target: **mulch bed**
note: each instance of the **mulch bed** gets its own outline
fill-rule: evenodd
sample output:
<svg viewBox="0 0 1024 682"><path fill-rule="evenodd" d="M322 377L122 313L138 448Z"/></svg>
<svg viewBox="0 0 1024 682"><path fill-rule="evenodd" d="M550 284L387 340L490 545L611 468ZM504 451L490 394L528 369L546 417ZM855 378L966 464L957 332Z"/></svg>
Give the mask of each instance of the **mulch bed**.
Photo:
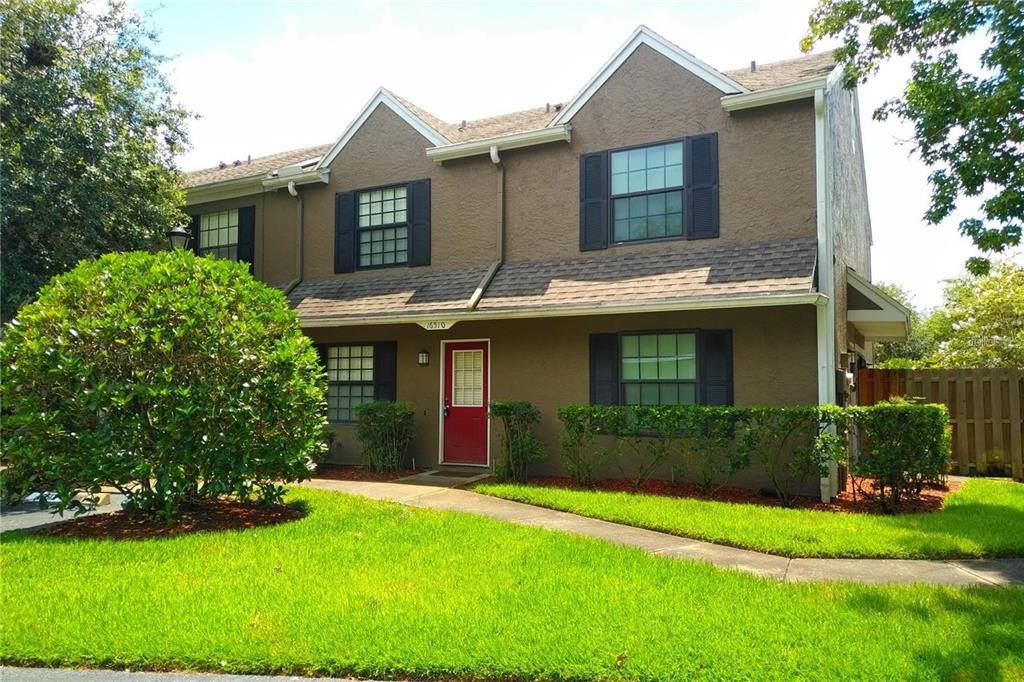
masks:
<svg viewBox="0 0 1024 682"><path fill-rule="evenodd" d="M637 491L631 481L620 479L603 479L595 482L594 488L614 492L626 492L766 506L781 506L777 498L768 491L760 491L730 486L719 487L712 495L705 494L694 483L657 480L649 480ZM847 487L832 503L822 503L818 497L802 496L796 497L791 504L794 508L847 513L882 514L881 506L877 500L871 498L873 481L869 479L857 479L858 487L855 501L852 477L847 477ZM959 482L950 481L946 486L925 488L919 496L902 501L898 513L903 514L924 513L938 511L947 497L962 486ZM571 479L562 477L530 477L529 484L543 486L574 488Z"/></svg>
<svg viewBox="0 0 1024 682"><path fill-rule="evenodd" d="M138 540L160 537L167 537L197 532L234 530L273 525L302 519L307 513L305 506L299 503L264 505L254 501L220 500L210 500L180 511L170 525L161 519L136 512L117 511L76 518L39 529L34 534L61 537L95 539Z"/></svg>
<svg viewBox="0 0 1024 682"><path fill-rule="evenodd" d="M348 465L319 465L316 472L312 474L312 478L336 480L385 482L421 473L425 470L411 468L402 470L398 472L386 472L380 473L374 472L364 467Z"/></svg>

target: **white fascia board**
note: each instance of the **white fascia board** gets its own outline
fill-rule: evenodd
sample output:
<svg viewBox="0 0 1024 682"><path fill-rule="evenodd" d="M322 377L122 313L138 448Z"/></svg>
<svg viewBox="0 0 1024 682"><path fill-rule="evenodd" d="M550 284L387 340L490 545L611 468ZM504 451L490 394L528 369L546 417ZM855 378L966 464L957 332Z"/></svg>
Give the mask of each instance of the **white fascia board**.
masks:
<svg viewBox="0 0 1024 682"><path fill-rule="evenodd" d="M293 182L297 185L303 185L317 183L329 183L330 168L324 169L315 169L291 175L270 177L262 180L262 186L264 190L274 190L288 186L289 183Z"/></svg>
<svg viewBox="0 0 1024 682"><path fill-rule="evenodd" d="M888 310L903 317L904 320L909 319L911 312L908 308L890 296L853 270L848 268L847 273L848 284L881 308L883 311ZM863 311L849 310L850 314L857 312L879 312L877 311Z"/></svg>
<svg viewBox="0 0 1024 682"><path fill-rule="evenodd" d="M566 306L546 308L507 310L477 310L469 312L443 312L427 314L392 315L386 316L299 318L302 328L313 328L410 323L420 324L432 320L444 320L449 326L459 321L471 320L476 321L516 319L666 312L717 309L729 309L794 305L808 305L823 306L828 298L817 292L808 293L698 299L648 303L609 304L592 306Z"/></svg>
<svg viewBox="0 0 1024 682"><path fill-rule="evenodd" d="M571 126L567 124L557 126L538 129L496 137L430 148L426 150L427 157L439 163L448 160L488 154L493 146L500 151L556 142L571 142Z"/></svg>
<svg viewBox="0 0 1024 682"><path fill-rule="evenodd" d="M748 89L664 38L642 24L633 33L630 37L598 72L552 121L549 125L553 126L568 122L606 82L640 45L646 45L715 87L725 93L747 93Z"/></svg>
<svg viewBox="0 0 1024 682"><path fill-rule="evenodd" d="M263 189L262 183L264 175L257 175L185 188L186 196L185 205L188 206L226 199L260 193Z"/></svg>
<svg viewBox="0 0 1024 682"><path fill-rule="evenodd" d="M340 152L366 121L377 107L382 104L389 108L425 138L434 146L442 146L450 143L442 135L413 113L384 88L379 88L334 144L323 156L317 165L316 170L328 168Z"/></svg>
<svg viewBox="0 0 1024 682"><path fill-rule="evenodd" d="M721 103L724 110L730 112L782 103L797 100L814 98L815 91L826 88L828 79L823 77L792 83L786 85L740 94L728 95L721 98Z"/></svg>

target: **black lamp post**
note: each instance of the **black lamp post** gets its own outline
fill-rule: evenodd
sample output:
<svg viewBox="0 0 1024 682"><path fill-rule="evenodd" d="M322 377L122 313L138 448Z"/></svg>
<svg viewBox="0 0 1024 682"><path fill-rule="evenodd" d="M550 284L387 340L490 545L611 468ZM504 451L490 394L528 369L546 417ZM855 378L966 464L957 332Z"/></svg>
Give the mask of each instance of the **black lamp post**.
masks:
<svg viewBox="0 0 1024 682"><path fill-rule="evenodd" d="M179 226L165 233L169 241L171 249L186 249L191 237L190 233L184 228Z"/></svg>

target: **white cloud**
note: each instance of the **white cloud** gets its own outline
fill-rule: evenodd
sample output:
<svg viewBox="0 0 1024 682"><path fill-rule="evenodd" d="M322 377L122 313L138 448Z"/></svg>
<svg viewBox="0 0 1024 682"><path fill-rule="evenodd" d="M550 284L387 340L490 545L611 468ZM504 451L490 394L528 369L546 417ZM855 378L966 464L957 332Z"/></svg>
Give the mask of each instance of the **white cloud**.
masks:
<svg viewBox="0 0 1024 682"><path fill-rule="evenodd" d="M495 26L487 30L451 24L443 31L417 23L408 6L396 8L386 2L361 3L363 19L338 26L334 21L310 26L291 12L272 36L230 51L216 48L184 55L171 65L170 77L184 106L202 116L191 125L192 151L180 160L186 170L334 140L377 88L383 85L451 122L569 100L639 23L644 23L708 63L724 69L796 56L813 0L796 2L743 5L729 22L708 22L708 7L683 4L670 11L623 4L589 16L583 5L573 25L548 25L539 19L530 29ZM895 142L911 135L904 126L870 121L871 110L883 99L897 93L906 65L889 69L861 91L861 103L874 233L874 279L897 282L915 293L919 304L934 305L940 301L940 280L956 274L971 251L968 241L958 236L952 224L929 228L920 221L928 200L927 170ZM524 5L523 12L538 11L541 5Z"/></svg>

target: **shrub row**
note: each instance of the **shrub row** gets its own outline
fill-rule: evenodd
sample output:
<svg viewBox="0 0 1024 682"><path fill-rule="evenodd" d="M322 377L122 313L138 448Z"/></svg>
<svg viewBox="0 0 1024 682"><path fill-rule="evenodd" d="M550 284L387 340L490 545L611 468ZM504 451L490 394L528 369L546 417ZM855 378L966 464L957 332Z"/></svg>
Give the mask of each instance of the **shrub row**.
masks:
<svg viewBox="0 0 1024 682"><path fill-rule="evenodd" d="M942 478L948 467L950 447L947 410L944 405L916 404L895 400L868 407L805 406L785 407L625 406L568 405L557 410L565 431L561 444L561 457L568 473L578 485L590 485L598 471L614 467L638 488L656 472L668 467L696 481L708 494L741 470L759 463L780 501L786 506L805 483L826 473L832 462L848 463L853 474L877 479L879 502L890 512L907 493L918 492L925 483ZM860 445L856 455L851 457L847 445L854 433Z"/></svg>

